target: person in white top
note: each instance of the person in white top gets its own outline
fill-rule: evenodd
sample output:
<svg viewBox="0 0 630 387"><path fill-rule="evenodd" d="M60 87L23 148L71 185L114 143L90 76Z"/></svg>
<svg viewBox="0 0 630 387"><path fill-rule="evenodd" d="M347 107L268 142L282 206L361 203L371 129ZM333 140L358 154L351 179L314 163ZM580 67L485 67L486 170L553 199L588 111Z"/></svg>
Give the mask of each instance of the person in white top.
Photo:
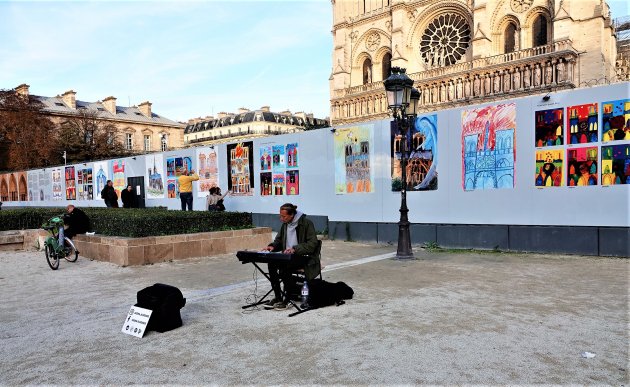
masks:
<svg viewBox="0 0 630 387"><path fill-rule="evenodd" d="M221 189L218 187L211 187L208 194L206 202L206 206L208 209L208 211L225 211L225 207L223 204L223 200L227 195L231 193L231 190L228 190L225 194L221 195Z"/></svg>

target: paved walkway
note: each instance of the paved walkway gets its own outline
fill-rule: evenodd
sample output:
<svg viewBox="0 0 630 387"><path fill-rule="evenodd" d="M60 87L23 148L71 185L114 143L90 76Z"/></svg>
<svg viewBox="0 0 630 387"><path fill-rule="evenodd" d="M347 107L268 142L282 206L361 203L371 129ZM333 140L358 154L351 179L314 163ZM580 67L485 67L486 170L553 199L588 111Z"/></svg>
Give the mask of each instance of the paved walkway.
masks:
<svg viewBox="0 0 630 387"><path fill-rule="evenodd" d="M416 248L417 261L390 260L396 247L337 241L324 241L325 280L346 282L355 290L355 298L340 307L329 307L288 318L289 311L241 310L241 306L270 289L263 276L257 275L252 265L243 265L232 255L125 268L81 258L75 263L61 262L59 271L49 270L42 252L0 253L0 385L47 384L193 384L197 385L408 384L628 384L629 259L458 252L430 252ZM162 334L150 331L142 340L119 332L137 291L156 282L178 286L189 300L182 310L184 327ZM583 351L596 354L593 358L582 358Z"/></svg>

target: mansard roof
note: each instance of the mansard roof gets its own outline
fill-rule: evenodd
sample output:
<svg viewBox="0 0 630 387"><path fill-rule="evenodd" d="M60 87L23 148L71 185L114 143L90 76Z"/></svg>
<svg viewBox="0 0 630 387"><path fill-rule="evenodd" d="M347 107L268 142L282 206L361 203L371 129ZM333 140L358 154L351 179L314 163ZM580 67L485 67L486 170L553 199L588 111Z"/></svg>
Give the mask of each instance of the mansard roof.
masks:
<svg viewBox="0 0 630 387"><path fill-rule="evenodd" d="M309 117L303 117L295 115L270 112L259 110L235 114L230 114L224 117L211 119L187 125L183 134L193 133L218 128L252 122L261 122L278 123L300 127L322 127L328 125L328 120L320 119Z"/></svg>
<svg viewBox="0 0 630 387"><path fill-rule="evenodd" d="M96 102L89 102L76 100L76 110L66 105L61 97L49 97L32 95L44 105L44 111L52 113L70 115L76 113L77 109L85 108L91 111L96 111L99 117L105 119L131 121L150 124L176 126L182 126L182 124L152 112L150 117L145 116L136 106L130 107L116 106L116 114L110 113L100 101Z"/></svg>

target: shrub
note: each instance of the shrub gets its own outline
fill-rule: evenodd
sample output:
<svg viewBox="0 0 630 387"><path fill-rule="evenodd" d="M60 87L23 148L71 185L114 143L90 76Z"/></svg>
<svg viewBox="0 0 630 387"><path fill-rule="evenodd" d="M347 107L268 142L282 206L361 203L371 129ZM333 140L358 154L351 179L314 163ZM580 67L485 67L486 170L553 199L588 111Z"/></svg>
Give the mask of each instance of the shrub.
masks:
<svg viewBox="0 0 630 387"><path fill-rule="evenodd" d="M249 228L253 227L251 213L233 212L177 211L171 211L161 208L125 209L80 207L90 218L92 230L99 234L111 236L139 237L180 234ZM13 209L0 211L0 231L41 228L42 224L52 217L66 213L65 208L26 208L24 209Z"/></svg>

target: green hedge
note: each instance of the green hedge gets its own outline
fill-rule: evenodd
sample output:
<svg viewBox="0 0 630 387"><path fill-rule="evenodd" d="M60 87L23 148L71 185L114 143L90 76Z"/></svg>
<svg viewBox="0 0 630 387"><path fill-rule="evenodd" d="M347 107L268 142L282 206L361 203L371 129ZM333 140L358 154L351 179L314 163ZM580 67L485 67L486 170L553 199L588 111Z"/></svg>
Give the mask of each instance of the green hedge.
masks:
<svg viewBox="0 0 630 387"><path fill-rule="evenodd" d="M138 237L179 234L249 228L253 227L251 213L231 212L177 211L170 211L163 208L129 209L100 208L80 207L90 218L92 230L99 234L113 236ZM26 208L24 209L12 209L0 211L0 231L42 228L41 225L51 217L65 213L65 208Z"/></svg>

